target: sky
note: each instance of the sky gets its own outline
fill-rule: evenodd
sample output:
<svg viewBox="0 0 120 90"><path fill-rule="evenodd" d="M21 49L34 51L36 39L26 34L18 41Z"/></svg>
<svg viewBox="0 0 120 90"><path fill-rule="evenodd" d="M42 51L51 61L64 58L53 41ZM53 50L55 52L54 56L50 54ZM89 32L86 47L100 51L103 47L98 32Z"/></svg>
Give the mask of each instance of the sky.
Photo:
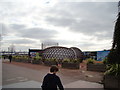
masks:
<svg viewBox="0 0 120 90"><path fill-rule="evenodd" d="M1 49L4 50L8 50L9 45L14 45L16 51L28 51L29 48L41 48L41 43L59 43L59 46L68 47L77 47L83 51L98 51L111 48L114 29L115 22L117 18L118 9L117 4L119 0L79 0L73 1L75 0L1 0L0 3L0 25L1 45Z"/></svg>

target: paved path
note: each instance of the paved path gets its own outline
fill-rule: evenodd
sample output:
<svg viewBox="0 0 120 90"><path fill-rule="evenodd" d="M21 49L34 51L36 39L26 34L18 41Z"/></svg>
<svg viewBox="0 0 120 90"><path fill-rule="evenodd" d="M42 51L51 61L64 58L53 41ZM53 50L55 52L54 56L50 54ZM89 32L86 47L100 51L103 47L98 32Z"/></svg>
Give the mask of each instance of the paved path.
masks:
<svg viewBox="0 0 120 90"><path fill-rule="evenodd" d="M102 88L104 87L100 84L89 82L80 80L75 82L74 82L64 85L64 88L100 88L100 90L104 90ZM4 85L3 88L40 88L41 84L40 82L34 81L26 81L28 82L24 82L16 83L8 85Z"/></svg>
<svg viewBox="0 0 120 90"><path fill-rule="evenodd" d="M20 87L27 88L40 88L40 85L43 79L43 78L49 70L49 67L37 65L32 65L32 67L30 63L30 68L28 64L25 64L21 66L18 62L16 66L16 63L12 64L7 63L3 63L3 87L6 88L22 88ZM87 80L93 79L95 76L95 80L98 75L98 79L99 78L99 74L97 72L96 74L92 73L88 73L90 74L94 74L94 76L93 78L93 75L89 75L88 74L89 78L84 75L87 73L83 72L82 72L78 70L72 70L60 69L60 73L59 71L58 74L60 77L64 86L64 87L69 88L103 88L103 86L101 84L95 83L94 79L93 82L88 82Z"/></svg>
<svg viewBox="0 0 120 90"><path fill-rule="evenodd" d="M76 81L65 85L65 88L103 88L103 85L96 83L86 81L80 80L78 81Z"/></svg>
<svg viewBox="0 0 120 90"><path fill-rule="evenodd" d="M7 85L4 85L3 88L40 88L41 84L40 82L34 81L27 81L25 82L21 82Z"/></svg>

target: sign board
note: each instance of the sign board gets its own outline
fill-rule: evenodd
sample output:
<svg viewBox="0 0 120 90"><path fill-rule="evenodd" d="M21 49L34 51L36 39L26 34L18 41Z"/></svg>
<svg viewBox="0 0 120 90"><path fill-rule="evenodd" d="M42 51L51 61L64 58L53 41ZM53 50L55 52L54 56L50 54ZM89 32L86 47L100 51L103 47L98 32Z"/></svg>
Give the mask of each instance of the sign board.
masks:
<svg viewBox="0 0 120 90"><path fill-rule="evenodd" d="M37 56L36 55L36 52L30 52L30 56L33 57Z"/></svg>

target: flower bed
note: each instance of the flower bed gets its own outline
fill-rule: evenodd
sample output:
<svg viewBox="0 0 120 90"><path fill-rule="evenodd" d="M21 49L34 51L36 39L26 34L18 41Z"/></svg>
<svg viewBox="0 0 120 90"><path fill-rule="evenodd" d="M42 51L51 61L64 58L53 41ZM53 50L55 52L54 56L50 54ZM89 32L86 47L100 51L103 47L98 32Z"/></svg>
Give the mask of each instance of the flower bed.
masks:
<svg viewBox="0 0 120 90"><path fill-rule="evenodd" d="M75 69L79 69L80 64L79 61L80 60L72 59L73 60L68 59L64 59L62 63L62 68Z"/></svg>
<svg viewBox="0 0 120 90"><path fill-rule="evenodd" d="M112 89L117 90L115 89L120 90L120 77L112 75L105 75L104 78L104 89Z"/></svg>
<svg viewBox="0 0 120 90"><path fill-rule="evenodd" d="M44 65L49 66L53 65L57 65L57 62L55 61L44 61Z"/></svg>
<svg viewBox="0 0 120 90"><path fill-rule="evenodd" d="M87 64L87 70L90 71L105 72L106 70L106 65L104 64Z"/></svg>
<svg viewBox="0 0 120 90"><path fill-rule="evenodd" d="M42 59L39 55L37 56L33 58L32 57L32 62L30 63L35 64L42 64Z"/></svg>
<svg viewBox="0 0 120 90"><path fill-rule="evenodd" d="M77 63L73 63L63 62L62 64L62 68L75 69L79 69L79 65L81 64Z"/></svg>
<svg viewBox="0 0 120 90"><path fill-rule="evenodd" d="M107 67L107 71L105 73L104 78L103 82L104 80L104 88L106 89L119 90L120 90L120 64L108 64Z"/></svg>
<svg viewBox="0 0 120 90"><path fill-rule="evenodd" d="M12 60L16 62L22 62L26 63L30 61L28 56L13 56Z"/></svg>
<svg viewBox="0 0 120 90"><path fill-rule="evenodd" d="M96 60L90 58L86 60L87 62L87 70L90 71L105 72L106 70L106 65L102 63L96 63Z"/></svg>
<svg viewBox="0 0 120 90"><path fill-rule="evenodd" d="M40 60L32 60L32 64L42 64L42 61Z"/></svg>
<svg viewBox="0 0 120 90"><path fill-rule="evenodd" d="M58 65L58 60L53 58L48 58L50 59L45 59L44 61L44 65L49 66L54 65Z"/></svg>

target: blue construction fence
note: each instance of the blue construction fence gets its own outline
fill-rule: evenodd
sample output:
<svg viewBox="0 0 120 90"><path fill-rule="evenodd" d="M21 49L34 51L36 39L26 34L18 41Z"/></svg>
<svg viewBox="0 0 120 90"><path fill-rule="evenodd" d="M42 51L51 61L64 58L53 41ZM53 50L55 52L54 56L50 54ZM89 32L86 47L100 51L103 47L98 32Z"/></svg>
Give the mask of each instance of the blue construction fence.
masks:
<svg viewBox="0 0 120 90"><path fill-rule="evenodd" d="M105 57L107 57L110 51L111 50L106 50L102 51L90 51L84 52L85 58L85 59L90 58L94 59L98 61L101 61L105 59Z"/></svg>
<svg viewBox="0 0 120 90"><path fill-rule="evenodd" d="M110 51L97 51L97 61L103 61L101 60L106 59L104 58L108 56L106 55L108 55Z"/></svg>

